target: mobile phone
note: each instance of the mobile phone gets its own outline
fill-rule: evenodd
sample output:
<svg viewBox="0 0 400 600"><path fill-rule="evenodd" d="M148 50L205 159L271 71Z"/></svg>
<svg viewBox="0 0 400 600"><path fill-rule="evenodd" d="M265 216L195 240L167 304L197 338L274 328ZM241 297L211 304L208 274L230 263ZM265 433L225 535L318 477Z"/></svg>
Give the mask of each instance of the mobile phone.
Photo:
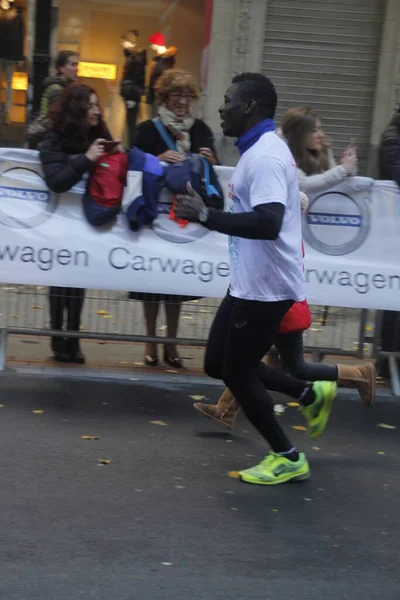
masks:
<svg viewBox="0 0 400 600"><path fill-rule="evenodd" d="M108 153L115 149L119 144L120 143L117 139L117 141L113 140L107 140L103 142L104 151Z"/></svg>

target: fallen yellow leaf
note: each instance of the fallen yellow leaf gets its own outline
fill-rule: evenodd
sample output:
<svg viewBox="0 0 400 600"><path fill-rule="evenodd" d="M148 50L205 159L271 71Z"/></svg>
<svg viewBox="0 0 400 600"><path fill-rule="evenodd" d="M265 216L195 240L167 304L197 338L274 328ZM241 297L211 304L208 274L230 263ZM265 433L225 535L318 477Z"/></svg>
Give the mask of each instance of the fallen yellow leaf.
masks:
<svg viewBox="0 0 400 600"><path fill-rule="evenodd" d="M378 424L377 427L380 427L385 429L392 430L396 429L396 426L390 425L389 424L381 423L382 424Z"/></svg>
<svg viewBox="0 0 400 600"><path fill-rule="evenodd" d="M161 426L167 426L167 424L165 422L161 421L150 421L151 424Z"/></svg>
<svg viewBox="0 0 400 600"><path fill-rule="evenodd" d="M165 372L175 374L179 372L177 370L167 369L166 368Z"/></svg>
<svg viewBox="0 0 400 600"><path fill-rule="evenodd" d="M307 428L304 426L298 425L294 425L296 426L292 426L292 429L300 431L307 431Z"/></svg>
<svg viewBox="0 0 400 600"><path fill-rule="evenodd" d="M196 395L190 395L192 396L188 396L192 399L196 401L200 401L204 399L205 397L206 396Z"/></svg>
<svg viewBox="0 0 400 600"><path fill-rule="evenodd" d="M108 319L112 319L113 317L112 315L106 314L108 315L103 315L103 318Z"/></svg>
<svg viewBox="0 0 400 600"><path fill-rule="evenodd" d="M228 477L236 479L240 479L240 475L239 472L235 471L232 471L228 472Z"/></svg>
<svg viewBox="0 0 400 600"><path fill-rule="evenodd" d="M19 319L19 315L13 315L14 320L15 319Z"/></svg>
<svg viewBox="0 0 400 600"><path fill-rule="evenodd" d="M107 312L109 311L103 310L99 310L97 311L97 315L98 315L102 316L110 314Z"/></svg>
<svg viewBox="0 0 400 600"><path fill-rule="evenodd" d="M159 327L159 331L165 331L167 330L167 326L165 325L163 325Z"/></svg>
<svg viewBox="0 0 400 600"><path fill-rule="evenodd" d="M1 404L0 403L0 408L3 408L5 406Z"/></svg>
<svg viewBox="0 0 400 600"><path fill-rule="evenodd" d="M225 440L225 443L231 443L234 441L232 440Z"/></svg>
<svg viewBox="0 0 400 600"><path fill-rule="evenodd" d="M112 461L108 459L99 459L99 464L107 465L111 464Z"/></svg>
<svg viewBox="0 0 400 600"><path fill-rule="evenodd" d="M33 307L32 305L32 309L37 310L43 309L43 307L38 305L34 305Z"/></svg>
<svg viewBox="0 0 400 600"><path fill-rule="evenodd" d="M142 362L134 362L133 365L136 366L144 366L144 363Z"/></svg>
<svg viewBox="0 0 400 600"><path fill-rule="evenodd" d="M238 511L238 508L234 507L232 507L231 510L234 511Z"/></svg>
<svg viewBox="0 0 400 600"><path fill-rule="evenodd" d="M81 436L81 439L86 440L98 440L101 438L94 436Z"/></svg>
<svg viewBox="0 0 400 600"><path fill-rule="evenodd" d="M43 414L44 412L44 410L33 410L32 412L35 414Z"/></svg>
<svg viewBox="0 0 400 600"><path fill-rule="evenodd" d="M290 407L297 407L301 405L297 402L292 401L294 402L289 402L286 404Z"/></svg>
<svg viewBox="0 0 400 600"><path fill-rule="evenodd" d="M381 452L376 453L379 455L385 455L385 452L379 451Z"/></svg>
<svg viewBox="0 0 400 600"><path fill-rule="evenodd" d="M271 512L279 512L279 510L275 508L271 510L273 511Z"/></svg>
<svg viewBox="0 0 400 600"><path fill-rule="evenodd" d="M194 318L190 316L183 316L182 319L185 320L191 320Z"/></svg>
<svg viewBox="0 0 400 600"><path fill-rule="evenodd" d="M320 451L322 449L318 448L320 447L314 446L313 445L312 450L316 451Z"/></svg>

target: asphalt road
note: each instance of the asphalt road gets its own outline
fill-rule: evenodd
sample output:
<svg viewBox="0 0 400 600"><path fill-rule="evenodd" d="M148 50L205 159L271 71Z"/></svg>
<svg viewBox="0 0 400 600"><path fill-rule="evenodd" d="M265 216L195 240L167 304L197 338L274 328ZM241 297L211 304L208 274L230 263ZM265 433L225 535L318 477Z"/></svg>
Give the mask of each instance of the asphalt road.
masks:
<svg viewBox="0 0 400 600"><path fill-rule="evenodd" d="M0 600L76 600L82 598L104 600L218 600L260 599L265 600L398 600L400 596L399 533L400 460L399 455L400 402L383 395L372 410L363 409L349 394L339 397L328 429L320 440L309 442L303 431L291 430L295 444L306 451L314 474L309 482L271 487L250 486L227 476L227 472L253 464L266 450L261 439L242 416L232 437L192 411L190 395L204 395L216 401L220 389L209 385L174 382L172 377L156 382L76 381L7 374L0 379L0 443L1 471L0 502ZM288 408L280 418L287 427L303 425L296 408ZM397 426L397 430L377 427L380 423ZM81 436L97 436L99 440L84 440ZM112 461L100 466L99 459Z"/></svg>

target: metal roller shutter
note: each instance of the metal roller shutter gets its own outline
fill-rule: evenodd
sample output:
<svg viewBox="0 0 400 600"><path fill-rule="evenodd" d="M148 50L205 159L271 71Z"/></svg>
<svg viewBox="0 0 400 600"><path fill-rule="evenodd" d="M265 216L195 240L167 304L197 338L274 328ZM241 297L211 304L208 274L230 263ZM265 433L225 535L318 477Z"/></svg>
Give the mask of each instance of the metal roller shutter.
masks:
<svg viewBox="0 0 400 600"><path fill-rule="evenodd" d="M298 105L309 105L320 113L326 133L333 139L334 154L338 157L351 138L355 138L359 150L360 172L365 172L368 158L370 131L386 0L287 0L268 0L265 37L263 51L262 70L276 85L279 99L277 121L279 122L286 109Z"/></svg>

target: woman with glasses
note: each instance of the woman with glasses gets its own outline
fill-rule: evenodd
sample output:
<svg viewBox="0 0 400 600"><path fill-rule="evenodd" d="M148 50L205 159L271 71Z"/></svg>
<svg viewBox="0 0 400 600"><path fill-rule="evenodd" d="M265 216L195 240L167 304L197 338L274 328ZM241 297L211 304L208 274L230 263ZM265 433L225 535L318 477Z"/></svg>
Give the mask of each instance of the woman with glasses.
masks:
<svg viewBox="0 0 400 600"><path fill-rule="evenodd" d="M217 161L212 131L202 120L194 118L192 112L192 105L199 97L198 87L193 76L186 71L175 69L166 70L157 81L155 88L156 98L158 106L158 117L144 122L138 126L135 146L148 153L156 156L163 162L174 163L183 160L186 154L192 153L199 154L215 165ZM165 306L168 337L175 338L177 334L181 303L192 298L183 296L138 293L132 292L130 298L144 300L144 310L148 336L156 336L156 324L160 301L165 301ZM165 345L164 350L164 361L173 368L182 368L182 360L178 355L175 345ZM150 343L146 345L145 362L148 366L158 366L157 344Z"/></svg>

